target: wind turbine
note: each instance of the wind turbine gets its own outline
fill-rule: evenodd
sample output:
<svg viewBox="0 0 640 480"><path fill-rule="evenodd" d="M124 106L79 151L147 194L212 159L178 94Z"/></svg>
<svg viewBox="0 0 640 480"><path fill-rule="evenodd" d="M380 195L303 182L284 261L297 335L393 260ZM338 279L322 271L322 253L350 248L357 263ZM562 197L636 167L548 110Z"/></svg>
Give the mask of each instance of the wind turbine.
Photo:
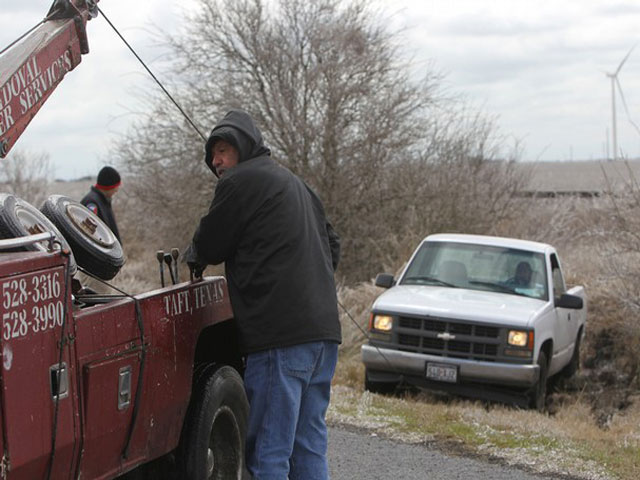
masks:
<svg viewBox="0 0 640 480"><path fill-rule="evenodd" d="M605 72L606 76L611 79L612 110L612 132L613 154L613 160L617 160L618 153L617 136L616 113L616 103L615 88L617 83L618 89L622 92L618 78L618 75L624 64L627 60L637 44L635 44L623 59L614 73Z"/></svg>

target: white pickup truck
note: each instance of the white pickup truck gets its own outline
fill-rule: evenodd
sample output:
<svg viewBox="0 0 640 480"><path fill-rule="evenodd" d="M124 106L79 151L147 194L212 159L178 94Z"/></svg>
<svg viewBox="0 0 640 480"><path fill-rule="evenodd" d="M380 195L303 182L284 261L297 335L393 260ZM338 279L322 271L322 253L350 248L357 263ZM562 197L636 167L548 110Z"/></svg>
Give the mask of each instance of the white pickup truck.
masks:
<svg viewBox="0 0 640 480"><path fill-rule="evenodd" d="M579 286L567 290L558 256L554 248L546 244L506 238L455 234L436 234L423 239L397 280L390 274L378 274L375 285L388 289L373 304L369 327L370 341L362 347L362 359L365 366L365 389L384 394L404 384L526 406L544 410L548 378L561 372L570 377L579 368L580 344L586 325L586 305L584 288Z"/></svg>

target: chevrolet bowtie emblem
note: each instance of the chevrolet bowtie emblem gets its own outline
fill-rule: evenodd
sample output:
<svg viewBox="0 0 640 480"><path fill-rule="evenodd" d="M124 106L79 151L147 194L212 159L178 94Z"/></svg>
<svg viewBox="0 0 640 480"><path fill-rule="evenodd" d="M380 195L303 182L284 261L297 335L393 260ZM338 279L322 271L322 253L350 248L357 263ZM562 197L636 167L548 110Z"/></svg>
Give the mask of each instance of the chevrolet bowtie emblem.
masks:
<svg viewBox="0 0 640 480"><path fill-rule="evenodd" d="M439 338L446 341L453 340L457 337L447 332L443 332L445 333L441 333L437 334L437 338Z"/></svg>

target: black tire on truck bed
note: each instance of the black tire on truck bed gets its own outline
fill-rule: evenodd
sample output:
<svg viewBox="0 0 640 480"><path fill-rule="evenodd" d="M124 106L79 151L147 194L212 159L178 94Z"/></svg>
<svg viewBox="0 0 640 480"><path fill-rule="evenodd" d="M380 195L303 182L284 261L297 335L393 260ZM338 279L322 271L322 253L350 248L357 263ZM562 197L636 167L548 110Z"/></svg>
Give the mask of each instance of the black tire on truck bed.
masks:
<svg viewBox="0 0 640 480"><path fill-rule="evenodd" d="M77 267L72 248L63 234L51 221L36 208L24 200L12 194L4 193L0 193L0 238L5 239L11 239L49 231L53 231L57 240L63 248L71 252L69 260L69 271L71 275L76 273ZM47 242L40 242L16 248L17 251L45 251L48 249Z"/></svg>
<svg viewBox="0 0 640 480"><path fill-rule="evenodd" d="M42 213L53 222L66 237L79 265L89 272L104 280L110 280L118 273L124 263L124 254L120 243L108 226L95 214L79 202L61 195L52 195L46 199L41 208Z"/></svg>
<svg viewBox="0 0 640 480"><path fill-rule="evenodd" d="M181 480L222 480L240 480L248 477L244 460L244 448L246 437L249 405L246 396L242 379L234 368L224 365L210 365L207 369L201 372L195 385L183 428L180 445L178 449L178 465Z"/></svg>

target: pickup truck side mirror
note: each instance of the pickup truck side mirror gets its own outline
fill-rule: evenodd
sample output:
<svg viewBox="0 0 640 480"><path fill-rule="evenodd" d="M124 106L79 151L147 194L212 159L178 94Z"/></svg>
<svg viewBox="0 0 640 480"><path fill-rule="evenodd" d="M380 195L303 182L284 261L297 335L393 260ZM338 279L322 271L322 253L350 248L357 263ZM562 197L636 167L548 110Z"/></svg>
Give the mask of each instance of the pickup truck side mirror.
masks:
<svg viewBox="0 0 640 480"><path fill-rule="evenodd" d="M384 288L388 288L392 287L395 283L395 279L394 279L393 275L385 273L381 273L376 276L375 283L376 286Z"/></svg>
<svg viewBox="0 0 640 480"><path fill-rule="evenodd" d="M555 306L561 308L574 309L579 310L583 308L583 299L579 296L568 294L563 294L555 300Z"/></svg>

